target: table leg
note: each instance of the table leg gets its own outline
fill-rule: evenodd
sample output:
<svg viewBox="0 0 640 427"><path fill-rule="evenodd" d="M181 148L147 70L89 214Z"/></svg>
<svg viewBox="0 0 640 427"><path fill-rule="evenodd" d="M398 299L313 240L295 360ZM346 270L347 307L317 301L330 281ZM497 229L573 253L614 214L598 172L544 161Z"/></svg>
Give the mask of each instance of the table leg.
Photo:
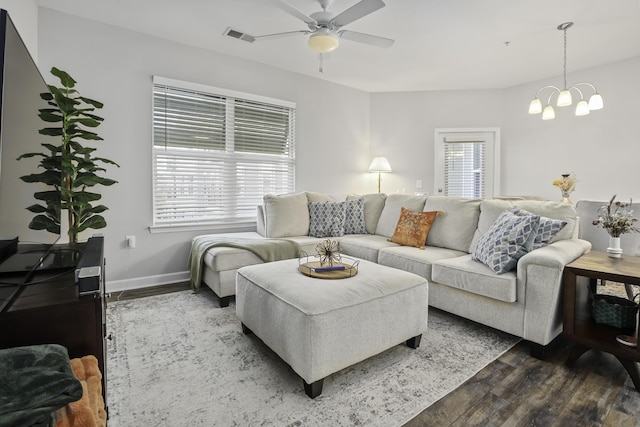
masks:
<svg viewBox="0 0 640 427"><path fill-rule="evenodd" d="M570 353L565 364L569 367L573 368L576 362L586 351L590 350L590 348L586 346L576 343L574 343Z"/></svg>
<svg viewBox="0 0 640 427"><path fill-rule="evenodd" d="M640 392L640 370L637 362L631 360L623 359L619 357L616 357L624 367L628 373L631 378L636 390Z"/></svg>

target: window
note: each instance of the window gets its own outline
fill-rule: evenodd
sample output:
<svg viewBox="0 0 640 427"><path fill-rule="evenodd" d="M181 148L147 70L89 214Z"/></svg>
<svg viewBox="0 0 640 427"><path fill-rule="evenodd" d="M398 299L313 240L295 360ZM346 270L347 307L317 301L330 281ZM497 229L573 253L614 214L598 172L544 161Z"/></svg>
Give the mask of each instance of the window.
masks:
<svg viewBox="0 0 640 427"><path fill-rule="evenodd" d="M224 226L255 222L256 206L262 203L263 195L269 193L288 193L294 191L295 163L295 104L157 77L153 77L153 194L154 226L174 226L206 224Z"/></svg>
<svg viewBox="0 0 640 427"><path fill-rule="evenodd" d="M499 129L436 129L435 148L435 174L436 194L474 198L485 198L495 196L499 191Z"/></svg>

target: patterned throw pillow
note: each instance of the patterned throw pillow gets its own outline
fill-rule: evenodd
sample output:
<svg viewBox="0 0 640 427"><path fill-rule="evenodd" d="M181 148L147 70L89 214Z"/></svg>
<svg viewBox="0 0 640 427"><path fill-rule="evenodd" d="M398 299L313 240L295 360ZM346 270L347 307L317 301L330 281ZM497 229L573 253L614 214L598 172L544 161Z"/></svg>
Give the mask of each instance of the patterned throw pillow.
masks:
<svg viewBox="0 0 640 427"><path fill-rule="evenodd" d="M346 202L312 202L308 204L309 208L310 225L309 230L309 236L318 237L336 237L344 235L345 215L345 208Z"/></svg>
<svg viewBox="0 0 640 427"><path fill-rule="evenodd" d="M531 251L548 245L555 235L567 225L567 221L548 218L540 215L540 220ZM516 207L513 209L513 213L518 216L531 215L536 215L528 211Z"/></svg>
<svg viewBox="0 0 640 427"><path fill-rule="evenodd" d="M438 211L428 212L418 212L409 210L401 206L400 217L398 221L393 235L390 240L391 242L407 246L411 246L419 248L424 248L429 231L434 220L437 215Z"/></svg>
<svg viewBox="0 0 640 427"><path fill-rule="evenodd" d="M518 216L509 211L503 211L486 233L480 238L473 254L472 258L485 264L498 274L506 273L516 267L518 259L531 250L538 226L540 217L535 215Z"/></svg>
<svg viewBox="0 0 640 427"><path fill-rule="evenodd" d="M358 198L352 199L346 201L345 214L344 234L367 234L364 213L364 200L363 196Z"/></svg>

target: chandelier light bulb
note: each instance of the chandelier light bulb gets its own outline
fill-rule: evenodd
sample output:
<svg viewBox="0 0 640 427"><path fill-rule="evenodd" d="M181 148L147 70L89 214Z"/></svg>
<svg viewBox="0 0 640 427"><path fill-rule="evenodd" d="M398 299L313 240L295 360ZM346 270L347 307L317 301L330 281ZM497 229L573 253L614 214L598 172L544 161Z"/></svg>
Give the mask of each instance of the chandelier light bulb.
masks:
<svg viewBox="0 0 640 427"><path fill-rule="evenodd" d="M547 105L544 109L542 113L542 120L550 120L555 119L555 112L552 105Z"/></svg>
<svg viewBox="0 0 640 427"><path fill-rule="evenodd" d="M542 112L542 106L541 102L539 98L534 98L531 102L529 108L529 114L538 114Z"/></svg>
<svg viewBox="0 0 640 427"><path fill-rule="evenodd" d="M598 110L603 108L603 100L601 95L600 94L596 92L590 97L589 102L589 109L592 110Z"/></svg>
<svg viewBox="0 0 640 427"><path fill-rule="evenodd" d="M584 116L590 114L590 110L589 105L584 99L580 100L576 106L575 115L578 116Z"/></svg>
<svg viewBox="0 0 640 427"><path fill-rule="evenodd" d="M572 97L569 89L563 89L558 96L557 102L557 106L560 107L568 106L572 104Z"/></svg>

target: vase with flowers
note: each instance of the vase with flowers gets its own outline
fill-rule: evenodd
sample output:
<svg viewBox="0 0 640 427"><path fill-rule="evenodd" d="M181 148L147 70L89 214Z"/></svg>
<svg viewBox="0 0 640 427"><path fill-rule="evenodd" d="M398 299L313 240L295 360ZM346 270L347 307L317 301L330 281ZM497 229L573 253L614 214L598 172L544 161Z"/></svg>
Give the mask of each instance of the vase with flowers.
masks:
<svg viewBox="0 0 640 427"><path fill-rule="evenodd" d="M573 173L569 174L562 174L560 179L553 180L553 185L559 188L561 192L562 199L560 200L564 203L571 204L570 195L575 189L577 181L576 175Z"/></svg>
<svg viewBox="0 0 640 427"><path fill-rule="evenodd" d="M639 232L640 230L635 224L639 220L633 216L633 211L629 208L631 204L631 200L627 203L615 201L616 195L614 195L609 202L605 204L599 209L597 218L593 221L593 225L605 229L610 237L609 247L607 249L609 256L613 258L620 258L623 252L620 246L620 236L626 233Z"/></svg>

